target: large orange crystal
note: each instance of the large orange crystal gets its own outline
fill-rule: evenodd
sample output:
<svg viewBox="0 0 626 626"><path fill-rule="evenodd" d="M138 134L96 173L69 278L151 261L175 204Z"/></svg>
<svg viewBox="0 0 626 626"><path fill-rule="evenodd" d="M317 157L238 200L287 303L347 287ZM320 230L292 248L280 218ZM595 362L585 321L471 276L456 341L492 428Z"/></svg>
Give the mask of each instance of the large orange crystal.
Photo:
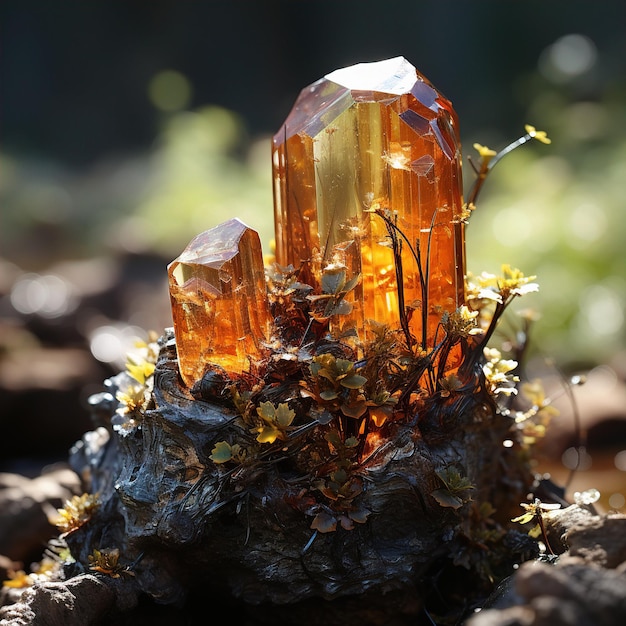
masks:
<svg viewBox="0 0 626 626"><path fill-rule="evenodd" d="M346 265L349 274L361 274L362 279L353 296L354 309L345 319L365 339L368 318L397 327L399 323L399 289L403 289L404 303L410 315L410 330L417 343L431 348L444 311L451 312L464 303L465 244L462 218L462 185L460 143L457 116L448 100L402 56L374 63L363 63L335 71L302 90L283 126L274 137L272 147L275 213L276 262L301 268L300 279L319 290L321 272L330 262ZM375 211L384 210L407 238L402 243L402 284L398 286L396 268L385 222ZM426 289L420 281L420 273L426 282Z"/></svg>
<svg viewBox="0 0 626 626"><path fill-rule="evenodd" d="M249 368L250 362L263 356L263 343L270 335L270 320L261 243L257 233L235 217L196 236L179 256L168 265L169 286L180 373L185 384L190 387L202 378L207 364L217 365L229 372L239 374Z"/></svg>

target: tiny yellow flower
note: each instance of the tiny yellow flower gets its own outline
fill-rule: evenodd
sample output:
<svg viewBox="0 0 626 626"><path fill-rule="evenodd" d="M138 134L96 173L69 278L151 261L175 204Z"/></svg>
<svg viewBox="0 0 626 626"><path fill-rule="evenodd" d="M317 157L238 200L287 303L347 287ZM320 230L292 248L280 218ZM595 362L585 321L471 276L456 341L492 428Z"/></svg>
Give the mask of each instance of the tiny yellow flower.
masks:
<svg viewBox="0 0 626 626"><path fill-rule="evenodd" d="M537 131L534 126L527 124L525 127L526 132L530 137L535 139L545 144L551 144L551 139L547 135L546 131Z"/></svg>
<svg viewBox="0 0 626 626"><path fill-rule="evenodd" d="M449 375L439 381L441 386L441 397L449 397L463 387L462 383L457 376L453 374L449 374Z"/></svg>
<svg viewBox="0 0 626 626"><path fill-rule="evenodd" d="M496 277L499 292L504 300L516 295L520 296L528 293L538 291L538 284L530 281L536 280L536 276L525 276L519 269L514 268L507 264L502 264L502 276Z"/></svg>
<svg viewBox="0 0 626 626"><path fill-rule="evenodd" d="M543 503L538 498L532 503L520 503L520 505L526 512L519 516L512 519L511 521L515 523L525 524L537 519L537 518L542 516L542 511L551 511L559 509L562 505L555 503Z"/></svg>
<svg viewBox="0 0 626 626"><path fill-rule="evenodd" d="M89 521L100 505L99 494L91 494L85 493L80 496L74 495L70 500L66 500L65 504L63 508L57 509L58 517L49 521L56 526L64 533L73 532L88 521Z"/></svg>
<svg viewBox="0 0 626 626"><path fill-rule="evenodd" d="M27 574L24 570L12 571L14 570L8 570L8 574L9 578L3 581L3 586L5 587L22 589L30 586L33 584L33 580L31 576Z"/></svg>
<svg viewBox="0 0 626 626"><path fill-rule="evenodd" d="M473 144L474 149L478 151L479 155L484 159L489 159L497 154L495 151L489 148L478 143Z"/></svg>
<svg viewBox="0 0 626 626"><path fill-rule="evenodd" d="M478 143L473 144L474 149L478 152L481 158L481 171L485 173L488 169L488 166L491 160L497 155L496 151L489 148Z"/></svg>
<svg viewBox="0 0 626 626"><path fill-rule="evenodd" d="M113 578L120 578L122 574L134 576L134 573L129 569L123 567L119 561L120 553L119 549L115 548L105 548L101 550L94 549L91 555L87 555L90 565L89 569L109 576Z"/></svg>
<svg viewBox="0 0 626 626"><path fill-rule="evenodd" d="M483 350L486 362L483 366L483 372L493 394L516 395L517 391L514 385L519 381L519 377L511 373L518 365L517 361L502 358L500 351L495 348L487 348Z"/></svg>
<svg viewBox="0 0 626 626"><path fill-rule="evenodd" d="M134 385L130 384L123 390L118 390L116 393L116 398L122 406L118 410L119 413L124 414L130 414L142 409L146 401L145 394L146 388L141 384Z"/></svg>
<svg viewBox="0 0 626 626"><path fill-rule="evenodd" d="M149 377L153 375L155 368L155 364L148 361L134 362L129 359L126 365L126 368L129 375L142 385L144 385Z"/></svg>
<svg viewBox="0 0 626 626"><path fill-rule="evenodd" d="M447 334L451 336L460 337L467 337L471 335L482 334L483 330L477 326L477 318L480 313L476 310L472 311L465 305L463 305L451 313L444 315L442 322Z"/></svg>
<svg viewBox="0 0 626 626"><path fill-rule="evenodd" d="M469 202L471 203L464 203L462 206L461 213L459 217L459 221L463 223L467 224L473 212L476 208L476 204Z"/></svg>

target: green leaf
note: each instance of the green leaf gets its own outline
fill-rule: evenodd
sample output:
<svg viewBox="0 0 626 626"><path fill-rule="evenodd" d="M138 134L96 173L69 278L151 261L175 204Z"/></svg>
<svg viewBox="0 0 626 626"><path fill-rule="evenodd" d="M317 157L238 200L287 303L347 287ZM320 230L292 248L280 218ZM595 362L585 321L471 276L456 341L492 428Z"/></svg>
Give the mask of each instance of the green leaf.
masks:
<svg viewBox="0 0 626 626"><path fill-rule="evenodd" d="M337 271L324 271L322 276L321 283L322 291L327 294L336 294L340 292L345 284L346 280L346 271L342 269Z"/></svg>
<svg viewBox="0 0 626 626"><path fill-rule="evenodd" d="M347 472L343 469L338 469L330 475L331 479L336 483L340 485L346 482L348 477Z"/></svg>
<svg viewBox="0 0 626 626"><path fill-rule="evenodd" d="M258 429L257 441L260 443L267 443L271 444L279 437L281 433L278 429L271 425L267 425Z"/></svg>
<svg viewBox="0 0 626 626"><path fill-rule="evenodd" d="M452 494L446 489L436 489L431 494L442 507L447 507L455 509L459 508L464 504L461 498Z"/></svg>
<svg viewBox="0 0 626 626"><path fill-rule="evenodd" d="M367 509L362 508L358 509L349 511L349 516L354 522L362 524L366 522L368 517L371 512Z"/></svg>
<svg viewBox="0 0 626 626"><path fill-rule="evenodd" d="M230 445L225 441L221 441L216 443L214 447L210 456L211 460L215 463L223 463L231 460L232 456L232 450Z"/></svg>
<svg viewBox="0 0 626 626"><path fill-rule="evenodd" d="M261 403L257 409L257 414L266 421L271 422L273 421L275 414L275 407L271 402L267 401Z"/></svg>
<svg viewBox="0 0 626 626"><path fill-rule="evenodd" d="M367 378L357 374L352 374L340 380L340 384L344 387L350 389L359 389L367 382Z"/></svg>
<svg viewBox="0 0 626 626"><path fill-rule="evenodd" d="M275 420L279 427L284 429L290 426L293 421L295 417L295 411L289 408L288 403L280 403L277 408L275 412Z"/></svg>
<svg viewBox="0 0 626 626"><path fill-rule="evenodd" d="M336 518L323 511L321 511L316 515L311 524L310 528L318 531L322 533L332 532L336 530L337 524Z"/></svg>
<svg viewBox="0 0 626 626"><path fill-rule="evenodd" d="M450 466L445 467L447 468L436 470L436 474L451 492L457 492L475 488L468 477L461 476L461 475L457 468Z"/></svg>
<svg viewBox="0 0 626 626"><path fill-rule="evenodd" d="M352 361L345 359L338 358L335 362L335 367L338 375L344 375L349 373L353 369L354 365Z"/></svg>
<svg viewBox="0 0 626 626"><path fill-rule="evenodd" d="M155 365L147 361L142 362L134 364L129 361L126 366L127 371L129 375L141 384L145 384L147 378L148 378L154 373Z"/></svg>
<svg viewBox="0 0 626 626"><path fill-rule="evenodd" d="M359 445L359 441L356 437L352 436L345 440L344 444L346 448L351 448L356 447Z"/></svg>
<svg viewBox="0 0 626 626"><path fill-rule="evenodd" d="M365 400L359 400L349 404L345 403L341 406L342 413L348 417L354 418L358 418L362 416L367 410L367 404Z"/></svg>
<svg viewBox="0 0 626 626"><path fill-rule="evenodd" d="M338 397L338 393L333 390L325 390L321 392L320 391L320 396L322 399L327 401L335 399Z"/></svg>
<svg viewBox="0 0 626 626"><path fill-rule="evenodd" d="M326 307L324 311L324 316L329 317L333 315L347 315L352 312L353 308L353 304L349 302L344 299L342 299Z"/></svg>
<svg viewBox="0 0 626 626"><path fill-rule="evenodd" d="M346 284L342 287L344 292L348 292L355 288L359 282L362 275L358 274L345 283Z"/></svg>
<svg viewBox="0 0 626 626"><path fill-rule="evenodd" d="M334 383L336 379L336 373L327 368L322 368L318 370L317 375L319 377L325 378L330 381Z"/></svg>

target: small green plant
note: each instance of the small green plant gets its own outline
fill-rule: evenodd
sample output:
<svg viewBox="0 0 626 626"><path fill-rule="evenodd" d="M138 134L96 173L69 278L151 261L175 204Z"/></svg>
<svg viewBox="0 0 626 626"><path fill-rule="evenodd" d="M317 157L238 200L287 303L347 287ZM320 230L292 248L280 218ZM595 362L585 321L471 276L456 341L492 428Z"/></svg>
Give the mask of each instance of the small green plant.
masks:
<svg viewBox="0 0 626 626"><path fill-rule="evenodd" d="M328 352L313 358L310 369L314 389L309 389L309 393L318 400L319 404L325 408L332 410L339 410L345 416L357 419L363 415L367 409L365 398L360 390L368 380L355 372L355 363L347 359L337 358Z"/></svg>
<svg viewBox="0 0 626 626"><path fill-rule="evenodd" d="M443 313L432 345L427 345L429 251L408 240L391 212L379 207L366 210L382 219L388 236L380 242L393 250L397 285L403 285L402 259L407 250L417 265L422 295L421 303L405 303L402 286L398 291L398 328L370 321L366 342L342 326L340 318L352 312L351 293L360 285L360 274L351 276L339 258L325 259L323 250L299 268L270 265L266 270L269 303L275 323L266 362L249 376L220 378L220 402L225 402L234 412L229 439L216 441L209 458L222 469L221 480L232 483L237 493L243 492L247 480L256 481L264 470L285 471L297 489L287 497L290 505L312 518L311 529L320 534L366 522L370 513L362 503L365 490L364 469L402 425L410 423L417 438L424 433L462 427L469 420L479 420L486 406L512 418L510 437L530 446L549 412L548 401L535 393L527 410L512 409L511 399L519 393L519 360L525 348L519 344L511 356L489 345L504 314L514 300L538 289L534 276L525 276L519 269L503 264L501 274L467 275L465 303L454 311ZM442 485L431 494L441 507L458 510L471 501L474 484L451 463L435 472ZM479 145L481 161L476 182L463 211L462 221L469 220L485 178L502 156L530 139L547 140L544 133L527 126L525 135L498 154ZM315 274L309 265L321 268L319 293L299 277ZM409 324L411 315L423 315L422 337L412 337ZM122 402L122 410L144 412L140 396ZM149 372L135 365L127 370L140 385L142 373L148 381ZM482 518L476 525L488 537L496 536Z"/></svg>
<svg viewBox="0 0 626 626"><path fill-rule="evenodd" d="M541 537L546 548L549 554L553 555L555 554L550 545L544 520L543 513L549 511L558 510L561 505L557 503L550 504L541 502L537 497L532 503L521 503L520 505L526 512L510 521L524 525L533 524L528 531L529 535L534 538Z"/></svg>
<svg viewBox="0 0 626 626"><path fill-rule="evenodd" d="M348 279L346 267L339 263L328 264L323 270L321 278L321 294L315 295L308 295L307 298L311 304L310 316L317 321L325 321L336 315L346 315L352 311L353 305L345 299L346 295L356 287L360 280L360 274Z"/></svg>
<svg viewBox="0 0 626 626"><path fill-rule="evenodd" d="M99 495L85 493L80 496L76 495L66 502L63 508L57 509L58 513L58 517L51 521L55 525L64 533L69 533L75 531L91 519L100 506Z"/></svg>
<svg viewBox="0 0 626 626"><path fill-rule="evenodd" d="M281 441L286 441L293 421L296 413L290 408L287 403L281 403L277 406L268 401L260 403L262 404L256 409L257 414L263 422L254 429L258 433L257 438L258 443L273 443L277 438Z"/></svg>
<svg viewBox="0 0 626 626"><path fill-rule="evenodd" d="M246 451L243 447L236 443L232 445L225 441L218 441L215 445L209 458L216 464L221 464L229 461L233 461L240 464L245 462L247 455Z"/></svg>
<svg viewBox="0 0 626 626"><path fill-rule="evenodd" d="M32 571L28 573L23 570L8 570L8 578L2 582L2 586L15 589L23 589L35 585L33 584L47 582L53 580L60 574L60 563L54 559L45 558L31 566Z"/></svg>
<svg viewBox="0 0 626 626"><path fill-rule="evenodd" d="M475 207L478 197L489 174L498 162L505 156L522 145L533 139L545 144L550 144L551 140L545 131L537 131L534 126L527 124L525 127L525 134L498 152L475 142L474 147L481 158L480 164L477 167L470 158L469 161L476 175L476 179L467 199L467 205L472 211Z"/></svg>
<svg viewBox="0 0 626 626"><path fill-rule="evenodd" d="M89 569L106 575L112 578L119 578L123 575L134 576L134 572L129 567L123 566L120 562L120 553L118 548L106 548L101 550L94 549L92 553L88 558L90 564Z"/></svg>
<svg viewBox="0 0 626 626"><path fill-rule="evenodd" d="M469 492L475 488L469 479L461 475L458 469L452 466L448 466L435 472L445 487L434 490L431 494L441 506L458 509L471 499Z"/></svg>
<svg viewBox="0 0 626 626"><path fill-rule="evenodd" d="M143 414L152 401L153 377L158 355L158 347L156 333L150 331L148 341L138 340L135 345L138 354L128 354L126 365L126 379L120 382L116 395L119 404L116 410L116 418L114 422L114 428L122 435L129 434L141 421Z"/></svg>
<svg viewBox="0 0 626 626"><path fill-rule="evenodd" d="M326 476L313 481L312 488L319 491L326 499L329 504L325 506L319 507L310 528L323 533L336 530L338 524L346 530L350 530L354 527L354 523L365 523L370 512L355 501L363 490L363 480L353 472L358 469L357 452L359 441L356 437L349 437L344 440L338 431L332 430L325 434L331 456L333 469Z"/></svg>

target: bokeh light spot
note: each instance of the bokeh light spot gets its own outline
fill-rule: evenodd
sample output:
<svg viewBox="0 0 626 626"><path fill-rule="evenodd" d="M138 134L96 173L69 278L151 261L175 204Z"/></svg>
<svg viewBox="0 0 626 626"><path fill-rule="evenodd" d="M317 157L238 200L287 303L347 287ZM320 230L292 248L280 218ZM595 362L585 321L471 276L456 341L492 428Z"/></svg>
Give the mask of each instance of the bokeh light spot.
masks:
<svg viewBox="0 0 626 626"><path fill-rule="evenodd" d="M556 83L564 83L583 74L592 68L597 58L597 49L593 41L588 37L582 34L572 33L559 38L542 52L539 61L539 70L546 78Z"/></svg>
<svg viewBox="0 0 626 626"><path fill-rule="evenodd" d="M191 100L192 90L190 82L184 75L177 71L171 70L163 70L155 75L151 80L149 84L148 91L149 98L152 104L158 109L165 112L173 112L181 110L188 106Z"/></svg>
<svg viewBox="0 0 626 626"><path fill-rule="evenodd" d="M613 335L617 333L622 329L624 322L624 317L623 304L618 294L612 289L604 285L597 284L589 287L582 293L580 306L582 314L586 320L589 328L596 336L606 335Z"/></svg>
<svg viewBox="0 0 626 626"><path fill-rule="evenodd" d="M620 493L613 493L608 500L609 506L613 509L617 510L623 508L626 503L626 498Z"/></svg>
<svg viewBox="0 0 626 626"><path fill-rule="evenodd" d="M590 469L592 465L592 459L588 452L584 448L568 447L561 456L562 463L567 469L572 470L586 471Z"/></svg>
<svg viewBox="0 0 626 626"><path fill-rule="evenodd" d="M14 285L11 291L10 300L13 307L20 313L27 315L35 314L47 318L56 318L67 314L73 311L77 305L69 284L59 276L53 275L41 275L34 273L29 273L22 276Z"/></svg>
<svg viewBox="0 0 626 626"><path fill-rule="evenodd" d="M596 488L592 488L581 492L574 492L574 499L575 503L581 506L593 504L599 500L602 494Z"/></svg>
<svg viewBox="0 0 626 626"><path fill-rule="evenodd" d="M615 467L619 470L626 472L626 450L622 450L615 455L614 462Z"/></svg>
<svg viewBox="0 0 626 626"><path fill-rule="evenodd" d="M532 226L528 215L516 207L511 207L499 211L494 217L492 224L493 232L495 237L501 245L509 247L522 245L530 236L532 232ZM515 237L511 237L511 233L515 233Z"/></svg>
<svg viewBox="0 0 626 626"><path fill-rule="evenodd" d="M581 243L586 244L597 240L604 236L607 226L607 220L606 215L600 207L592 203L585 203L573 208L571 214L569 224L569 228L575 239L571 242L574 247L581 247Z"/></svg>
<svg viewBox="0 0 626 626"><path fill-rule="evenodd" d="M124 365L128 355L136 349L136 343L138 339L143 337L146 333L141 329L136 327L123 324L106 324L96 328L90 333L89 342L90 350L93 356L98 360L104 363L109 363L121 369Z"/></svg>

